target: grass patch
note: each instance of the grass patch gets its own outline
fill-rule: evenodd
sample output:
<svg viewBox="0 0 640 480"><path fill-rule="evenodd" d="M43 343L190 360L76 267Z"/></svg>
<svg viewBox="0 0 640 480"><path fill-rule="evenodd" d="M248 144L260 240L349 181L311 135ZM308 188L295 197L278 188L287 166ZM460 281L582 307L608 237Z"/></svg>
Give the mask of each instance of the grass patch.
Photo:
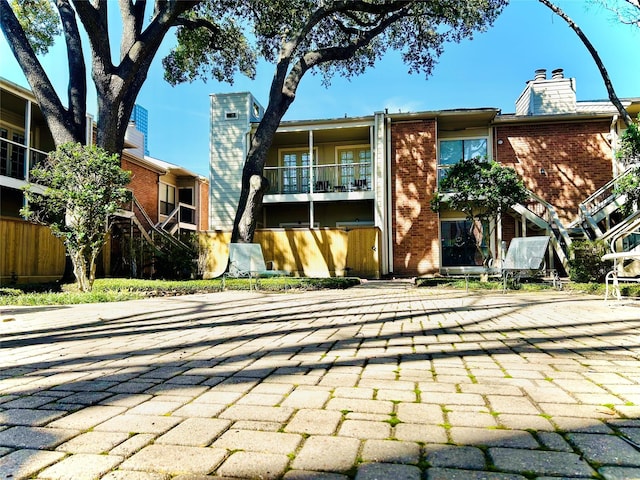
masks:
<svg viewBox="0 0 640 480"><path fill-rule="evenodd" d="M174 281L109 278L110 279L96 279L92 292L80 292L75 284L64 284L56 283L33 285L18 285L8 288L0 287L0 305L23 305L30 306L79 304L84 303L99 303L155 297L218 292L222 288L221 279ZM328 289L344 289L360 284L359 278L343 277L332 277L328 278L275 278L259 279L260 291L279 292L295 292ZM249 279L227 279L226 290L249 290Z"/></svg>
<svg viewBox="0 0 640 480"><path fill-rule="evenodd" d="M467 284L464 279L441 277L427 277L415 279L417 287L435 287L442 288L463 289L467 289ZM582 283L567 281L563 281L561 290L578 293L584 293L596 295L604 295L605 291L605 285L601 283ZM525 279L514 288L514 285L508 283L508 291L516 290L528 292L555 290L551 283L533 279ZM468 289L475 291L488 291L503 290L503 280L492 280L484 282L476 278L470 277L468 283ZM626 284L620 283L621 295L628 297L640 297L640 284L634 283Z"/></svg>

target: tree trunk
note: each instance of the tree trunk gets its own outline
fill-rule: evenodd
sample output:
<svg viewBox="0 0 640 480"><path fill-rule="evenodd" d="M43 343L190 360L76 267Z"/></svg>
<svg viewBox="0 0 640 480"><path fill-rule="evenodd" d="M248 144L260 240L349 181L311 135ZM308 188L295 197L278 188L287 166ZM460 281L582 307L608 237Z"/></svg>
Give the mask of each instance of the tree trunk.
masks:
<svg viewBox="0 0 640 480"><path fill-rule="evenodd" d="M242 186L238 207L236 213L231 240L232 243L252 243L255 231L258 215L262 207L263 196L269 187L269 182L263 175L267 154L281 120L293 101L293 96L287 95L280 90L272 89L268 106L252 140L250 149L243 169Z"/></svg>
<svg viewBox="0 0 640 480"><path fill-rule="evenodd" d="M76 278L76 282L80 291L85 292L91 291L91 286L89 281L87 277L87 269L86 260L81 249L79 250L75 250L69 251L69 255L72 261L74 277Z"/></svg>

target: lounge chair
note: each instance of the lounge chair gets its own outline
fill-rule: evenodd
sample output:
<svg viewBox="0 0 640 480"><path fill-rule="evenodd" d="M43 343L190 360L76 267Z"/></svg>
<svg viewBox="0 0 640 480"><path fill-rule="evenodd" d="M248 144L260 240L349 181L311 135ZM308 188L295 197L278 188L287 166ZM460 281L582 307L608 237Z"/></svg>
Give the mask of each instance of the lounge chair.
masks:
<svg viewBox="0 0 640 480"><path fill-rule="evenodd" d="M228 271L223 274L222 279L222 287L224 291L226 286L225 282L226 278L248 278L251 291L253 283L252 280L255 280L255 289L259 288L258 278L286 276L290 276L292 273L284 270L276 270L268 269L265 262L260 244L251 243L247 244L235 243L229 244L229 262Z"/></svg>
<svg viewBox="0 0 640 480"><path fill-rule="evenodd" d="M507 288L507 279L512 278L516 284L523 278L527 277L531 278L543 275L545 268L545 257L548 247L550 239L548 236L535 236L531 237L518 237L512 239L501 268L503 280L503 288L505 292ZM559 282L557 274L554 270L552 273L554 286Z"/></svg>

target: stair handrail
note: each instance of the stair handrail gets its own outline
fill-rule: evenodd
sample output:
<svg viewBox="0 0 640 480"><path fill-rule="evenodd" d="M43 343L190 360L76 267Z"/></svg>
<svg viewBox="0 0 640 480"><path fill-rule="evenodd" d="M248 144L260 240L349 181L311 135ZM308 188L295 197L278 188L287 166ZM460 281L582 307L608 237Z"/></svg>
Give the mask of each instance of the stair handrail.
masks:
<svg viewBox="0 0 640 480"><path fill-rule="evenodd" d="M168 215L166 219L158 224L159 228L164 229L171 221L175 217L177 217L177 222L180 223L182 222L181 213L181 208L184 207L194 211L196 210L195 206L180 202L176 206Z"/></svg>
<svg viewBox="0 0 640 480"><path fill-rule="evenodd" d="M529 196L538 202L538 203L542 204L547 211L549 216L550 221L548 221L549 225L553 230L554 225L568 248L571 245L572 241L566 229L560 220L555 209L551 204L535 193L529 190Z"/></svg>
<svg viewBox="0 0 640 480"><path fill-rule="evenodd" d="M164 230L156 226L151 219L144 208L139 202L135 196L136 195L132 195L134 204L140 211L143 217L148 224L150 229L154 232L158 234L176 246L185 249L190 249L190 247L180 240L175 237Z"/></svg>
<svg viewBox="0 0 640 480"><path fill-rule="evenodd" d="M596 209L595 207L601 207L609 203L608 200L613 197L612 192L612 188L625 176L638 166L638 164L631 164L626 168L624 172L618 175L603 185L585 199L579 204L579 211L581 216L588 215L593 215ZM605 198L601 197L607 192L609 192ZM597 203L595 202L601 198Z"/></svg>

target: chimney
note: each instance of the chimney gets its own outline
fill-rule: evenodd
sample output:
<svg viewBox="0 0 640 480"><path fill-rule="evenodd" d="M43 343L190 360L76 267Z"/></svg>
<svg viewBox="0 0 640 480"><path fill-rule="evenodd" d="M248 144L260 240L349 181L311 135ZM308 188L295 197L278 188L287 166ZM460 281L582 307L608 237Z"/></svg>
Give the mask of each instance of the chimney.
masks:
<svg viewBox="0 0 640 480"><path fill-rule="evenodd" d="M536 69L535 72L534 81L546 80L546 69Z"/></svg>
<svg viewBox="0 0 640 480"><path fill-rule="evenodd" d="M576 98L575 83L574 79L565 78L563 69L558 68L551 71L551 78L547 80L546 69L539 69L535 71L535 76L533 80L528 81L524 90L516 101L516 115L551 115L558 114L575 113L576 109Z"/></svg>

